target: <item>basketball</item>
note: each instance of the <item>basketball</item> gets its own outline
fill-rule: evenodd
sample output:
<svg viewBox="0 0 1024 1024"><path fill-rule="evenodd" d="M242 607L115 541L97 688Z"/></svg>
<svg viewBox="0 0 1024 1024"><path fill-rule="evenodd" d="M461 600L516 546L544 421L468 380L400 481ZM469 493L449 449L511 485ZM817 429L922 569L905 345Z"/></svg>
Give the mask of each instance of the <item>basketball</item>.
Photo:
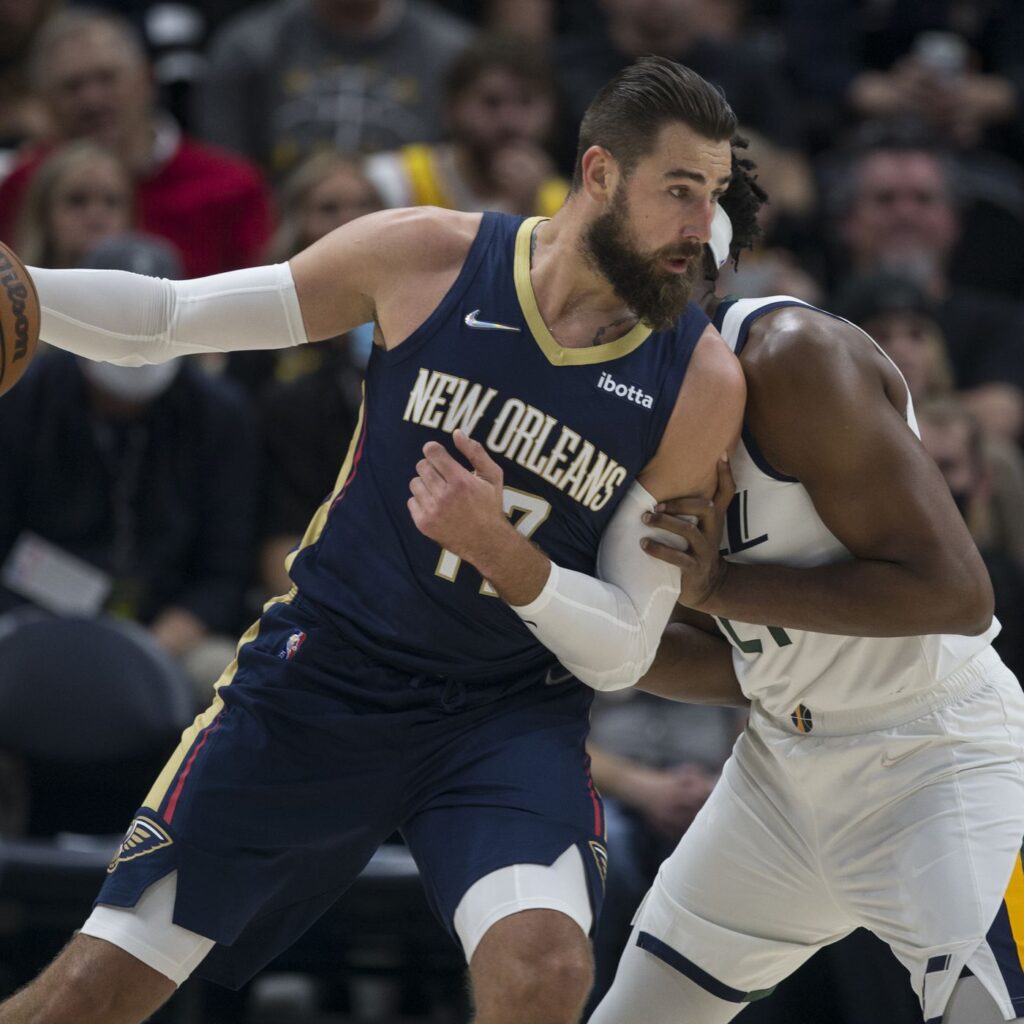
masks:
<svg viewBox="0 0 1024 1024"><path fill-rule="evenodd" d="M23 375L36 351L40 326L40 308L35 286L23 263L6 245L0 242L0 396L11 389Z"/></svg>

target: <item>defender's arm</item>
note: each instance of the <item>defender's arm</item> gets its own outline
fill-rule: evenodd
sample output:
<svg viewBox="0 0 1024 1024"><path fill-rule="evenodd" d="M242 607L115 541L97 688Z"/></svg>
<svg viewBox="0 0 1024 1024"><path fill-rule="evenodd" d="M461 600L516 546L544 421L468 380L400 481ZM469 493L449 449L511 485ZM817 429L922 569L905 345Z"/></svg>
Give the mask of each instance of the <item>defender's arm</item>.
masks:
<svg viewBox="0 0 1024 1024"><path fill-rule="evenodd" d="M779 471L797 479L807 488L819 517L851 553L851 560L809 568L723 563L711 595L696 604L701 611L741 621L851 636L904 636L937 633L979 634L989 627L993 611L993 596L987 572L938 468L904 421L905 387L895 370L851 326L802 310L789 314L744 362L749 387L748 422L766 458ZM671 562L676 556L666 549L659 554Z"/></svg>

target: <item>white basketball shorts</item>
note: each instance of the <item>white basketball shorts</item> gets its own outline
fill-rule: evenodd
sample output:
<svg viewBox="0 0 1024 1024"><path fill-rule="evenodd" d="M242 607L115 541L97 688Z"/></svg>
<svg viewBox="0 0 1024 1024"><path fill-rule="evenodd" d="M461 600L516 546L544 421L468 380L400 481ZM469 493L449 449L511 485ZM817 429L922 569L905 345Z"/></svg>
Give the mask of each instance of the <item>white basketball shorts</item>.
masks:
<svg viewBox="0 0 1024 1024"><path fill-rule="evenodd" d="M708 803L660 872L634 920L636 943L721 998L742 1002L766 993L821 948L862 925L886 941L909 972L928 1021L938 1021L962 968L967 965L994 997L1008 1020L1024 1013L1024 878L1020 862L1024 829L1024 698L1016 678L991 655L976 688L928 714L897 726L855 735L806 734L755 711Z"/></svg>

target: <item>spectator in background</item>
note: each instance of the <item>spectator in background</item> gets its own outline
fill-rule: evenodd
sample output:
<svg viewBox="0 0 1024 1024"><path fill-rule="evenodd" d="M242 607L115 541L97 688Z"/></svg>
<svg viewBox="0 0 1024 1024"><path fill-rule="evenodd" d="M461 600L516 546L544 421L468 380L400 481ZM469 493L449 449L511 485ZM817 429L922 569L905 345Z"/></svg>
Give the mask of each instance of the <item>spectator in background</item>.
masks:
<svg viewBox="0 0 1024 1024"><path fill-rule="evenodd" d="M563 204L570 183L556 174L554 162L546 150L555 122L556 101L551 66L545 52L528 40L510 36L481 36L455 59L444 81L444 118L451 142L438 144L412 143L397 151L370 157L365 168L389 207L431 205L466 211L497 210L514 214L551 216Z"/></svg>
<svg viewBox="0 0 1024 1024"><path fill-rule="evenodd" d="M17 233L17 250L35 265L52 268L71 268L79 266L86 253L106 236L127 232L134 223L133 182L127 168L113 152L88 140L63 145L45 159L34 176L23 209Z"/></svg>
<svg viewBox="0 0 1024 1024"><path fill-rule="evenodd" d="M320 502L330 493L354 431L362 396L362 375L373 344L373 323L335 339L287 352L278 363L277 380L266 390L261 399L265 493L260 552L261 582L267 596L287 592L292 586L285 567L285 556L298 543ZM342 224L383 208L381 198L359 164L323 152L308 159L286 179L279 193L281 219L268 256L272 262L283 262ZM299 359L306 360L306 373L295 374Z"/></svg>
<svg viewBox="0 0 1024 1024"><path fill-rule="evenodd" d="M960 286L950 267L953 255L970 210L960 211L954 192L954 167L945 155L914 140L902 141L894 137L862 150L848 163L844 178L835 184L829 200L835 213L838 241L853 272L890 271L909 277L918 284L935 307L935 315L947 343L957 385L970 391L972 408L990 434L1018 439L1024 422L1024 305L1002 296Z"/></svg>
<svg viewBox="0 0 1024 1024"><path fill-rule="evenodd" d="M897 275L882 272L853 277L836 299L835 310L870 334L902 372L915 406L954 395L955 380L935 307L921 288L911 280ZM984 436L983 455L991 480L991 497L986 514L983 534L974 537L987 548L997 548L1024 562L1024 457L1016 444L1000 437ZM967 410L971 410L973 394L961 391L955 398Z"/></svg>
<svg viewBox="0 0 1024 1024"><path fill-rule="evenodd" d="M1016 673L1024 669L1024 563L1013 551L994 543L994 524L997 513L993 506L993 474L979 424L966 408L952 396L925 402L916 410L923 444L938 465L983 557L991 577L995 594L995 612L1002 625L1002 631L992 644L1009 667ZM1024 516L1024 505L1014 509L1018 519Z"/></svg>
<svg viewBox="0 0 1024 1024"><path fill-rule="evenodd" d="M181 254L186 276L206 275L253 264L261 258L269 231L269 201L265 185L257 170L239 158L205 147L182 135L177 125L154 107L154 91L143 46L130 24L111 14L84 8L71 8L50 18L36 40L32 58L33 80L52 117L58 140L90 139L108 146L121 157L135 178L140 228L173 242ZM11 239L30 182L53 145L47 142L28 151L0 187L0 237Z"/></svg>
<svg viewBox="0 0 1024 1024"><path fill-rule="evenodd" d="M73 596L79 614L109 613L143 623L160 646L181 660L204 695L233 655L233 636L245 618L243 599L251 570L255 520L257 441L251 412L231 382L208 377L191 361L181 360L145 367L125 367L79 359L53 350L38 362L0 407L0 611L29 602L54 611L65 607ZM137 236L115 236L91 251L84 264L167 277L181 276L173 251L163 242ZM81 593L47 593L47 569L69 570Z"/></svg>
<svg viewBox="0 0 1024 1024"><path fill-rule="evenodd" d="M206 82L198 91L195 122L204 137L249 156L278 178L319 148L352 155L397 148L408 143L438 140L442 132L440 104L441 82L450 62L469 40L470 30L464 23L420 0L278 0L233 18L213 39Z"/></svg>
<svg viewBox="0 0 1024 1024"><path fill-rule="evenodd" d="M556 61L567 124L573 127L562 136L574 139L581 115L602 84L638 56L652 54L668 57L687 65L723 90L739 119L742 133L752 136L752 154L759 168L760 180L772 197L771 217L791 207L802 214L813 200L813 187L807 163L800 151L802 136L799 105L788 90L783 72L768 56L744 40L716 38L706 34L702 21L702 5L694 0L596 0L606 17L606 24L596 31L566 38L558 48ZM565 164L571 163L574 153L563 154Z"/></svg>
<svg viewBox="0 0 1024 1024"><path fill-rule="evenodd" d="M28 60L33 40L45 20L58 6L61 0L0 0L0 96L4 97L0 109L0 178L6 172L18 149L24 144L36 141L44 136L49 126L48 116L43 104L30 87L28 71Z"/></svg>
<svg viewBox="0 0 1024 1024"><path fill-rule="evenodd" d="M800 92L818 106L818 125L835 127L844 112L856 119L912 115L961 148L973 148L979 144L1024 157L1024 50L1024 5L1017 2L964 2L960 0L896 0L866 5L855 0L783 0L782 12L792 74Z"/></svg>

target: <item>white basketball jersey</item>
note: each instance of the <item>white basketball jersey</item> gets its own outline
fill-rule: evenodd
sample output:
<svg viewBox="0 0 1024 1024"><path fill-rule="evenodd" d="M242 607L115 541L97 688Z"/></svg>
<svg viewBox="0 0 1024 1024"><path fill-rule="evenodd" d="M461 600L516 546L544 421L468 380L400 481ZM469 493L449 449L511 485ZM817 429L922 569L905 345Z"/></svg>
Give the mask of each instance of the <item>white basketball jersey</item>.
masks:
<svg viewBox="0 0 1024 1024"><path fill-rule="evenodd" d="M899 638L852 638L719 619L719 626L734 648L734 664L743 692L773 716L791 718L800 726L807 709L817 712L879 708L924 694L987 646L1000 629L996 622L981 636L936 635ZM783 475L768 464L745 426L731 464L737 492L727 514L727 531L723 541L729 561L807 567L851 559L851 555L819 518L808 493L797 480ZM723 303L714 319L724 339L737 354L741 352L752 324L761 316L783 306L810 306L794 297L778 296ZM908 393L907 417L910 429L919 434ZM865 333L864 344L875 344Z"/></svg>

